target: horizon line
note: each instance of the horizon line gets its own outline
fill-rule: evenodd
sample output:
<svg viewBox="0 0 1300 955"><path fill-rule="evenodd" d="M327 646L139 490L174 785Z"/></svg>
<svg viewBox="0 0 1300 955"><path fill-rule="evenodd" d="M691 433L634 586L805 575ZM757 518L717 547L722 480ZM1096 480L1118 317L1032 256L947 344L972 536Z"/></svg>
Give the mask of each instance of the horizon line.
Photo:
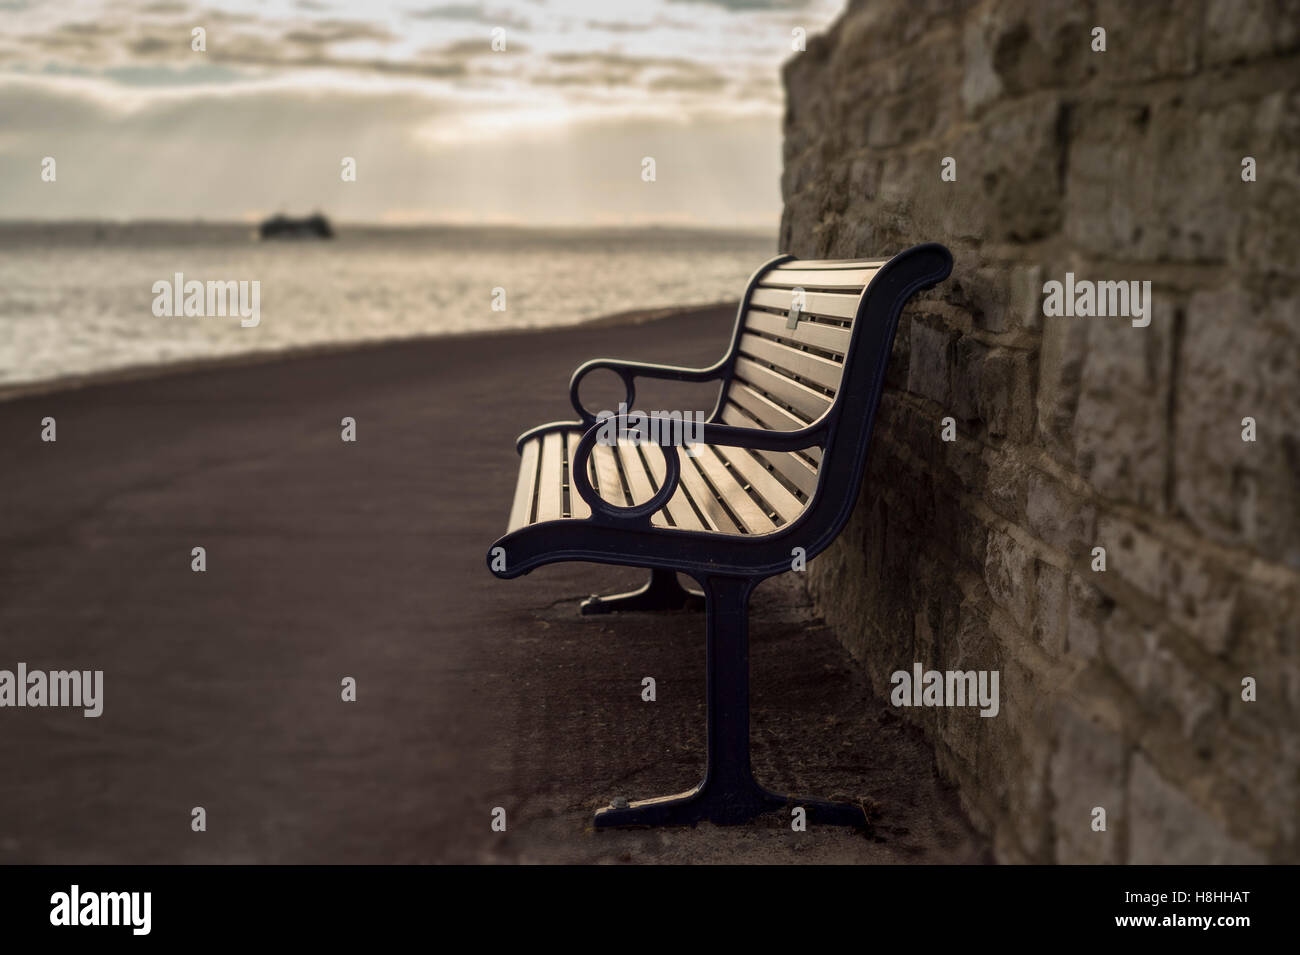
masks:
<svg viewBox="0 0 1300 955"><path fill-rule="evenodd" d="M770 226L750 225L718 226L667 220L625 223L577 222L536 222L516 221L476 222L464 220L437 220L388 221L381 219L360 219L327 217L330 222L343 227L393 230L438 228L457 229L465 228L535 230L638 231L642 230L720 232L760 235L774 235L779 229L779 222ZM150 225L180 226L191 225L256 228L261 221L276 215L286 215L290 218L305 218L283 213L273 213L262 218L150 217L49 217L45 218L0 216L0 226L112 226L116 227Z"/></svg>

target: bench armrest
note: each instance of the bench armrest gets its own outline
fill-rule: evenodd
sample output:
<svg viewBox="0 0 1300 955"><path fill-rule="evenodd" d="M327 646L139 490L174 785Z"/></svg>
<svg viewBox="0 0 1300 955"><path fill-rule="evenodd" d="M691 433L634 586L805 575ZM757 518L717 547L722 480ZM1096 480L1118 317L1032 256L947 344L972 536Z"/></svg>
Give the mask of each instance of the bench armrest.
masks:
<svg viewBox="0 0 1300 955"><path fill-rule="evenodd" d="M648 524L649 518L663 507L676 491L680 473L680 463L677 453L664 453L666 471L664 481L654 496L646 502L629 506L614 505L599 495L590 482L589 461L594 445L611 420L628 431L639 433L639 424L628 429L628 416L624 415L601 420L587 430L575 449L570 477L571 485L591 508L593 519L608 521ZM660 445L670 449L674 437L671 419L656 415L637 416L647 422L651 419L664 422L655 429Z"/></svg>
<svg viewBox="0 0 1300 955"><path fill-rule="evenodd" d="M720 363L704 368L691 368L644 362L613 359L594 359L584 363L575 370L570 382L570 401L584 424L589 427L596 421L596 416L582 405L579 392L582 379L592 371L603 369L614 371L622 378L626 389L625 408L632 410L635 398L635 378L642 377L693 382L704 382L722 379L726 364Z"/></svg>
<svg viewBox="0 0 1300 955"><path fill-rule="evenodd" d="M774 452L790 452L802 450L823 443L826 427L825 423L816 423L800 430L790 431L775 431L734 426L716 423L704 423L696 436L700 443Z"/></svg>
<svg viewBox="0 0 1300 955"><path fill-rule="evenodd" d="M827 426L820 423L795 431L772 431L711 423L689 426L692 433L687 434L681 420L660 415L625 414L604 417L586 431L575 449L570 479L572 488L591 506L593 520L645 523L668 502L676 491L680 473L680 460L673 448L698 443L779 452L791 452L822 444ZM614 505L600 496L589 481L589 462L592 449L602 433L641 435L641 427L647 427L658 445L665 449L666 474L662 485L649 501L629 506ZM683 435L694 440L684 440Z"/></svg>

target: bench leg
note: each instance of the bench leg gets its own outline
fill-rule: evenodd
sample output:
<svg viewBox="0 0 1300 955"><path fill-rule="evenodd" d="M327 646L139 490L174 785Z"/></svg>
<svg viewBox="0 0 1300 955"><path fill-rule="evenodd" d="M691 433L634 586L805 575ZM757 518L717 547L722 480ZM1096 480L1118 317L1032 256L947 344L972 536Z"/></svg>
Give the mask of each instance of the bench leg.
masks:
<svg viewBox="0 0 1300 955"><path fill-rule="evenodd" d="M682 587L675 572L669 570L653 569L648 583L637 590L625 593L605 596L593 595L581 603L580 611L584 615L631 611L653 611L687 609L704 610L704 594Z"/></svg>
<svg viewBox="0 0 1300 955"><path fill-rule="evenodd" d="M748 599L756 581L734 578L710 578L706 581L707 609L707 758L705 779L693 790L676 795L634 802L622 808L608 807L595 813L595 827L693 825L703 820L722 825L748 823L767 811L803 806L810 823L866 827L867 821L860 805L778 795L764 789L753 777L750 760L749 720Z"/></svg>

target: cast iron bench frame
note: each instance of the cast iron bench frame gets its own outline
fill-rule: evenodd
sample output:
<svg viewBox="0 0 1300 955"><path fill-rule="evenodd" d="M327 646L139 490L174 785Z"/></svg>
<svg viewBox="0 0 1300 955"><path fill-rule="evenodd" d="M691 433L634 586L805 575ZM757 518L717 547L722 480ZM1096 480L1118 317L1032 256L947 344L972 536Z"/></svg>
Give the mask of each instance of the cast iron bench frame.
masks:
<svg viewBox="0 0 1300 955"><path fill-rule="evenodd" d="M551 562L584 561L650 568L651 581L638 592L588 601L583 612L668 609L684 606L693 593L680 586L675 575L682 572L700 582L706 604L707 761L704 780L689 792L600 809L594 819L595 827L746 823L769 810L800 805L812 823L865 826L860 805L772 794L754 780L750 763L748 599L760 581L791 570L793 547L802 547L808 560L824 550L845 526L855 505L901 308L914 294L946 279L953 261L945 246L927 242L897 254L880 267L860 293L838 390L825 413L802 430L778 431L734 426L718 422L731 382L751 297L765 273L795 256L779 255L753 273L742 299L727 355L711 366L698 369L604 358L586 362L571 377L570 398L582 421L546 424L520 435L517 448L553 430L586 428L574 456L570 483L590 508L590 517L549 520L521 527L496 540L488 552L487 565L501 579L515 578ZM628 507L608 503L592 486L587 466L602 426L580 401L578 388L587 373L609 369L621 377L627 389L626 408L634 407L636 377L723 383L717 403L698 436L703 444L778 452L822 448L815 492L798 518L766 535L734 535L651 525L651 517L673 497L680 475L679 455L665 445L666 474L653 498ZM671 440L672 428L660 427L660 444ZM636 429L625 414L618 423Z"/></svg>

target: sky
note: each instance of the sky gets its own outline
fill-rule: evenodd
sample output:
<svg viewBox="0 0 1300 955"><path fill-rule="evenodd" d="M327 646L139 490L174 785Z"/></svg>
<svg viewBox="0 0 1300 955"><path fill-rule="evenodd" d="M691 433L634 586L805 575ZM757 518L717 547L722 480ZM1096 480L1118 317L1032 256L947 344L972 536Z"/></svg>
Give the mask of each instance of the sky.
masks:
<svg viewBox="0 0 1300 955"><path fill-rule="evenodd" d="M222 0L215 4L168 0L0 0L0 219L256 219L275 212L299 214L319 209L342 221L602 226L655 224L772 230L780 217L782 63L794 55L793 30L822 33L840 12L842 0L523 0L483 3L412 0L390 3L329 0ZM342 181L343 157L355 159L356 182ZM54 158L54 182L42 181L45 156ZM644 157L654 158L654 182L643 181ZM194 28L205 30L204 50L194 50Z"/></svg>

